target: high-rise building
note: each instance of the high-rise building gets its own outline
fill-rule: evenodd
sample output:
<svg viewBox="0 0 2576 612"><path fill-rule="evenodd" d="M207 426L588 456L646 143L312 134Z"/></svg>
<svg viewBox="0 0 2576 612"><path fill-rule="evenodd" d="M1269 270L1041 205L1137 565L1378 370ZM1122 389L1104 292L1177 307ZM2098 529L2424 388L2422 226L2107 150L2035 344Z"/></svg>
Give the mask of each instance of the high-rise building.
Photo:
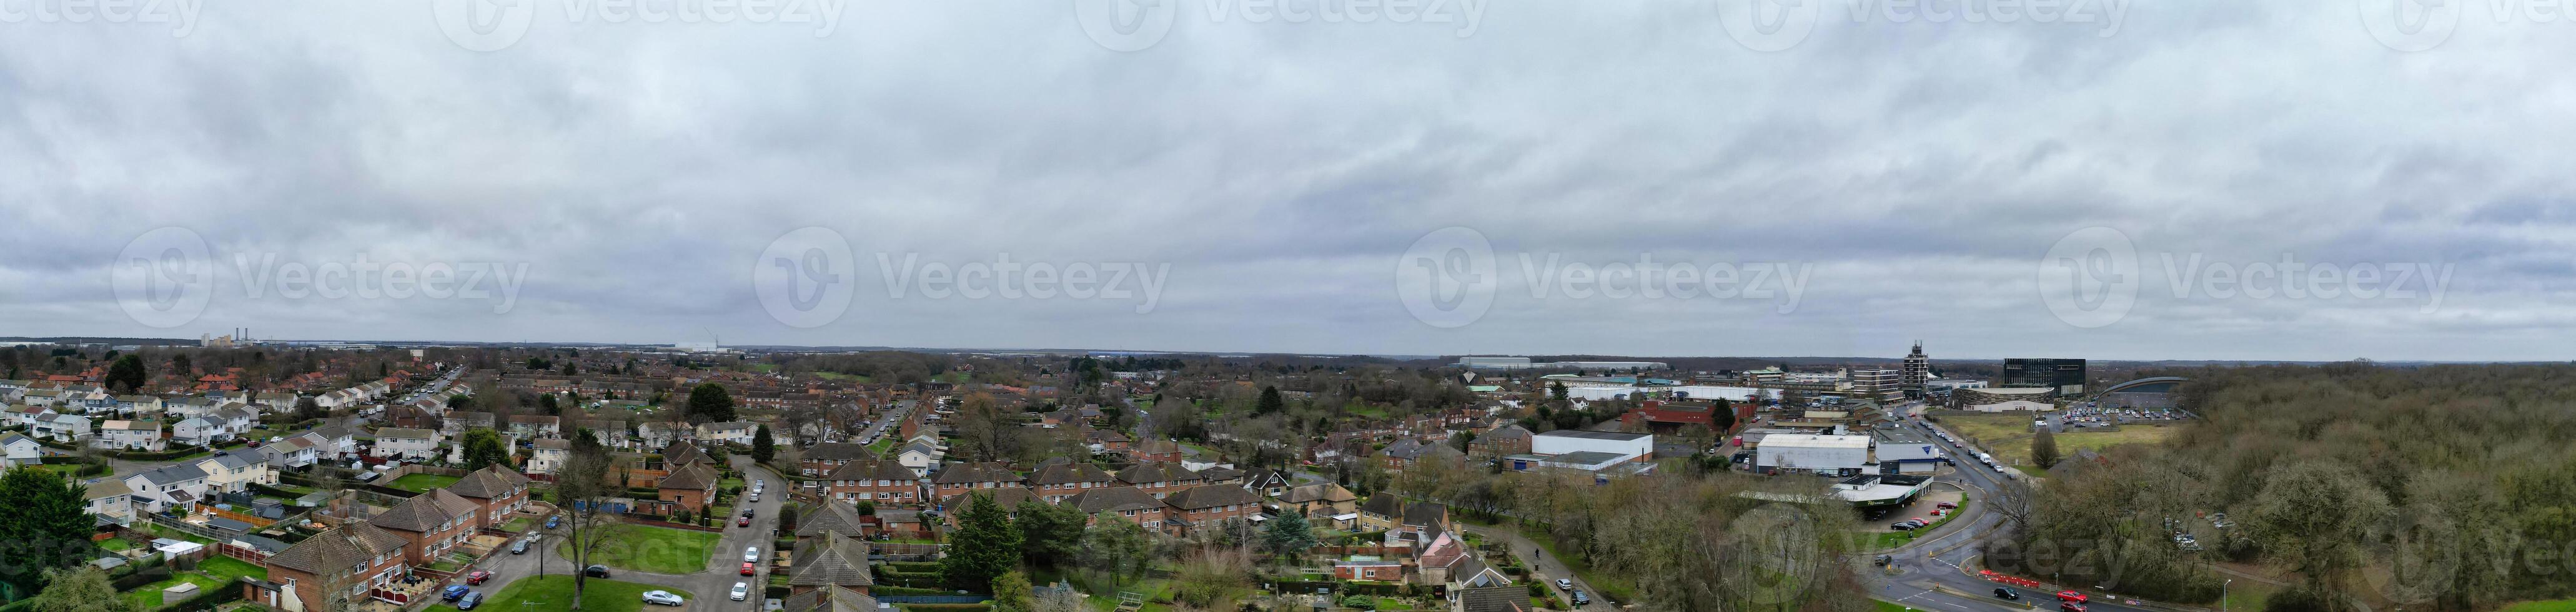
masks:
<svg viewBox="0 0 2576 612"><path fill-rule="evenodd" d="M2085 359L2049 358L2007 358L2004 364L2001 388L2053 388L2056 396L2075 396L2083 393L2087 377L2087 365Z"/></svg>
<svg viewBox="0 0 2576 612"><path fill-rule="evenodd" d="M1902 397L1904 393L1900 386L1901 374L1899 370L1887 369L1857 369L1848 371L1850 390L1848 396L1854 399L1883 402L1894 401Z"/></svg>
<svg viewBox="0 0 2576 612"><path fill-rule="evenodd" d="M1910 353L1904 357L1901 368L1901 378L1899 384L1906 398L1923 398L1925 393L1925 386L1930 379L1928 361L1928 356L1924 353L1922 344L1919 340L1914 342Z"/></svg>

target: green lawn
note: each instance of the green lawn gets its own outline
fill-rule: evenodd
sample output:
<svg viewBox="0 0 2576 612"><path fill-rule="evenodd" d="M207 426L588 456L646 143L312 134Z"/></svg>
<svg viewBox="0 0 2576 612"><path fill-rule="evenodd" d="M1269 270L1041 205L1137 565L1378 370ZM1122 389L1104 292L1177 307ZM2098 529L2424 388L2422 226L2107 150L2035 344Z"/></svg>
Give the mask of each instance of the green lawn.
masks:
<svg viewBox="0 0 2576 612"><path fill-rule="evenodd" d="M99 546L103 549L113 552L119 552L135 548L137 545L130 541L120 538L111 538L98 542Z"/></svg>
<svg viewBox="0 0 2576 612"><path fill-rule="evenodd" d="M573 600L573 580L571 576L554 575L524 578L513 582L492 595L481 606L499 612L526 610L566 610ZM642 593L653 590L668 591L696 603L692 593L672 588L601 579L587 579L583 585L582 609L586 612L636 612L643 609Z"/></svg>
<svg viewBox="0 0 2576 612"><path fill-rule="evenodd" d="M516 533L520 533L537 524L536 520L530 517L522 516L511 520L502 526L502 530Z"/></svg>
<svg viewBox="0 0 2576 612"><path fill-rule="evenodd" d="M2501 612L2567 612L2576 611L2576 599L2569 600L2539 601L2518 603L2503 608ZM2231 596L2236 601L2243 603L2244 599L2237 599Z"/></svg>
<svg viewBox="0 0 2576 612"><path fill-rule="evenodd" d="M2264 609L2270 597L2284 588L2251 580L2235 580L2243 585L2231 584L2227 590L2225 609L2257 611ZM2562 600L2551 602L2532 602L2504 608L2504 612L2567 612L2576 611L2576 600Z"/></svg>
<svg viewBox="0 0 2576 612"><path fill-rule="evenodd" d="M237 578L246 576L265 581L268 576L268 569L230 557L212 556L199 565L197 571L227 583L234 582Z"/></svg>
<svg viewBox="0 0 2576 612"><path fill-rule="evenodd" d="M720 539L721 533L645 526L631 526L600 548L592 557L594 562L616 568L664 574L686 574L704 571ZM557 552L567 558L572 558L568 543L560 543Z"/></svg>
<svg viewBox="0 0 2576 612"><path fill-rule="evenodd" d="M386 486L416 493L425 493L431 490L445 487L460 481L459 477L420 473L407 475L390 482Z"/></svg>
<svg viewBox="0 0 2576 612"><path fill-rule="evenodd" d="M154 523L147 523L149 530L160 537L204 544L216 544L212 541L177 529Z"/></svg>
<svg viewBox="0 0 2576 612"><path fill-rule="evenodd" d="M1914 609L1900 604L1883 601L1874 601L1877 612L1907 612Z"/></svg>
<svg viewBox="0 0 2576 612"><path fill-rule="evenodd" d="M241 588L198 573L182 573L175 575L172 579L154 583L127 592L121 595L146 610L157 608L165 604L163 589L185 582L196 584L201 592L217 588Z"/></svg>

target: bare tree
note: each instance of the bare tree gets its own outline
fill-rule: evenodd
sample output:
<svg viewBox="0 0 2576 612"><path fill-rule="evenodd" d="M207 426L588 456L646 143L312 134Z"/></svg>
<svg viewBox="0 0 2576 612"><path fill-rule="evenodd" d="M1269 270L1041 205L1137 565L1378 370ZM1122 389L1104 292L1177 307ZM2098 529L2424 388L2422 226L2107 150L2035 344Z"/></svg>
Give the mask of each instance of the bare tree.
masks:
<svg viewBox="0 0 2576 612"><path fill-rule="evenodd" d="M610 482L612 467L616 462L608 450L584 429L573 437L569 457L557 474L557 502L568 515L562 530L575 570L571 609L580 609L588 574L584 571L599 552L622 540L628 525L616 515L600 510L607 500L622 492L623 488Z"/></svg>

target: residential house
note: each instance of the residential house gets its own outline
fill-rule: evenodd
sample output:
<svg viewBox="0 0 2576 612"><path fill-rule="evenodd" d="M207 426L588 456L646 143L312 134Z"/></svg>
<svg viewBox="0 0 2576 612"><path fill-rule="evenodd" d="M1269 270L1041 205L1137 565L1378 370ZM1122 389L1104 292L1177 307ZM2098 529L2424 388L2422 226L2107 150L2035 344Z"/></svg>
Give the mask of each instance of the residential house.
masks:
<svg viewBox="0 0 2576 612"><path fill-rule="evenodd" d="M214 411L223 407L225 403L220 399L198 396L200 397L188 397L170 398L162 401L163 411L172 420L210 416Z"/></svg>
<svg viewBox="0 0 2576 612"><path fill-rule="evenodd" d="M46 407L21 404L9 406L7 412L9 425L21 427L32 427L39 417L55 413Z"/></svg>
<svg viewBox="0 0 2576 612"><path fill-rule="evenodd" d="M1129 456L1135 461L1142 462L1179 462L1183 460L1184 456L1180 446L1176 443L1168 440L1150 440L1135 446L1128 451Z"/></svg>
<svg viewBox="0 0 2576 612"><path fill-rule="evenodd" d="M370 451L372 456L417 461L427 460L438 456L443 439L442 434L435 430L414 428L384 427L375 432L376 441Z"/></svg>
<svg viewBox="0 0 2576 612"><path fill-rule="evenodd" d="M870 460L842 464L824 477L827 493L834 499L848 501L869 500L879 506L909 505L921 502L921 488L917 476L899 464L880 460Z"/></svg>
<svg viewBox="0 0 2576 612"><path fill-rule="evenodd" d="M1361 557L1355 559L1334 562L1333 572L1336 577L1343 580L1400 581L1404 578L1404 566L1400 561L1381 559L1373 557Z"/></svg>
<svg viewBox="0 0 2576 612"><path fill-rule="evenodd" d="M554 474L569 458L571 441L562 439L539 439L534 441L532 453L524 468L526 472L532 474Z"/></svg>
<svg viewBox="0 0 2576 612"><path fill-rule="evenodd" d="M320 459L312 438L298 436L260 446L257 451L277 466L285 468L300 468L314 464Z"/></svg>
<svg viewBox="0 0 2576 612"><path fill-rule="evenodd" d="M1380 492L1371 496L1359 509L1356 525L1358 531L1391 531L1397 528L1403 516L1404 502L1391 492Z"/></svg>
<svg viewBox="0 0 2576 612"><path fill-rule="evenodd" d="M267 559L268 579L249 585L251 601L282 610L327 610L333 591L345 591L346 601L363 602L373 598L393 603L388 595L395 590L397 581L409 573L406 537L366 522L352 522L334 530L310 537Z"/></svg>
<svg viewBox="0 0 2576 612"><path fill-rule="evenodd" d="M1035 493L1022 486L1013 485L995 489L978 489L941 499L935 508L947 521L951 527L959 526L959 517L973 502L973 497L982 496L991 498L998 507L1013 518L1016 518L1016 509L1020 503L1037 498Z"/></svg>
<svg viewBox="0 0 2576 612"><path fill-rule="evenodd" d="M277 476L268 457L256 452L239 452L225 451L195 460L195 467L206 476L207 489L212 492L235 493L247 491L250 484L273 486L278 484Z"/></svg>
<svg viewBox="0 0 2576 612"><path fill-rule="evenodd" d="M314 442L318 453L325 457L352 456L357 453L356 438L358 432L342 425L334 424L317 427L303 434Z"/></svg>
<svg viewBox="0 0 2576 612"><path fill-rule="evenodd" d="M161 451L166 447L159 422L146 420L110 420L103 423L101 429L91 441L91 445L100 448L120 450Z"/></svg>
<svg viewBox="0 0 2576 612"><path fill-rule="evenodd" d="M873 577L869 566L868 545L836 531L824 531L820 537L800 538L790 558L790 566L787 572L787 584L790 598L823 589L842 588L866 595L873 586Z"/></svg>
<svg viewBox="0 0 2576 612"><path fill-rule="evenodd" d="M192 463L169 465L154 469L127 475L121 478L133 492L134 499L144 505L138 509L147 513L159 513L174 505L193 503L203 498L208 488L208 475Z"/></svg>
<svg viewBox="0 0 2576 612"><path fill-rule="evenodd" d="M21 379L0 379L0 403L15 402L19 400L23 394L29 390L29 381Z"/></svg>
<svg viewBox="0 0 2576 612"><path fill-rule="evenodd" d="M1086 524L1097 524L1097 517L1105 513L1135 522L1149 530L1161 530L1171 508L1154 496L1132 486L1112 486L1114 487L1087 490L1068 498L1058 505L1072 507L1080 511L1087 517Z"/></svg>
<svg viewBox="0 0 2576 612"><path fill-rule="evenodd" d="M207 417L218 421L230 432L236 435L241 435L250 431L258 425L258 413L240 404L228 404L209 413Z"/></svg>
<svg viewBox="0 0 2576 612"><path fill-rule="evenodd" d="M781 601L780 608L775 612L881 612L880 603L868 594L859 590L843 587L828 587L791 595Z"/></svg>
<svg viewBox="0 0 2576 612"><path fill-rule="evenodd" d="M1283 511L1289 511L1312 517L1334 517L1337 523L1350 521L1339 517L1355 513L1358 499L1354 493L1336 483L1324 482L1292 488L1284 494L1275 498ZM1337 525L1337 527L1348 529L1348 525Z"/></svg>
<svg viewBox="0 0 2576 612"><path fill-rule="evenodd" d="M1169 522L1179 527L1212 528L1226 520L1246 520L1257 516L1260 498L1248 490L1232 485L1212 484L1189 488L1171 494L1163 499L1171 509Z"/></svg>
<svg viewBox="0 0 2576 612"><path fill-rule="evenodd" d="M1264 497L1276 498L1286 494L1288 490L1294 487L1294 480L1288 472L1257 467L1245 476L1242 486Z"/></svg>
<svg viewBox="0 0 2576 612"><path fill-rule="evenodd" d="M1116 481L1114 476L1089 463L1061 463L1042 466L1027 477L1028 485L1040 496L1050 503L1060 503L1065 499L1085 490L1110 487Z"/></svg>
<svg viewBox="0 0 2576 612"><path fill-rule="evenodd" d="M284 413L293 411L296 407L300 396L294 392L276 391L269 391L256 393L249 397L247 403L258 406L260 410L270 413Z"/></svg>
<svg viewBox="0 0 2576 612"><path fill-rule="evenodd" d="M84 511L109 522L120 524L127 524L134 518L131 488L121 480L104 479L86 486Z"/></svg>
<svg viewBox="0 0 2576 612"><path fill-rule="evenodd" d="M51 408L61 406L63 393L58 389L46 388L44 389L31 389L22 393L18 401L28 405Z"/></svg>
<svg viewBox="0 0 2576 612"><path fill-rule="evenodd" d="M854 461L871 460L878 458L863 445L843 442L831 442L813 445L805 450L800 459L799 468L803 476L816 477L831 473L840 466Z"/></svg>
<svg viewBox="0 0 2576 612"><path fill-rule="evenodd" d="M157 396L147 395L121 395L113 397L116 403L115 409L119 414L147 418L157 417L163 410L163 399Z"/></svg>
<svg viewBox="0 0 2576 612"><path fill-rule="evenodd" d="M727 422L715 422L699 424L695 429L699 440L720 443L750 445L753 440L757 424L746 421L731 421Z"/></svg>
<svg viewBox="0 0 2576 612"><path fill-rule="evenodd" d="M210 447L231 440L235 435L219 421L206 417L191 417L177 422L173 428L171 440L178 443L204 447Z"/></svg>
<svg viewBox="0 0 2576 612"><path fill-rule="evenodd" d="M720 479L716 470L707 463L690 463L671 470L670 474L662 478L658 483L659 499L689 509L694 513L704 513L714 500Z"/></svg>
<svg viewBox="0 0 2576 612"><path fill-rule="evenodd" d="M1204 484L1204 479L1197 474L1178 463L1140 463L1117 473L1117 481L1122 484L1135 487L1159 499L1166 497L1170 493Z"/></svg>
<svg viewBox="0 0 2576 612"><path fill-rule="evenodd" d="M406 499L384 512L369 518L366 522L401 536L405 542L404 550L411 565L426 565L436 562L450 549L464 544L477 532L483 523L478 516L480 504L441 488Z"/></svg>
<svg viewBox="0 0 2576 612"><path fill-rule="evenodd" d="M561 436L561 417L545 415L513 415L509 417L508 432L523 438L555 438Z"/></svg>
<svg viewBox="0 0 2576 612"><path fill-rule="evenodd" d="M1456 526L1452 521L1446 505L1432 502L1413 502L1405 505L1402 516L1390 536L1399 539L1404 539L1419 543L1429 543L1445 534L1456 532Z"/></svg>
<svg viewBox="0 0 2576 612"><path fill-rule="evenodd" d="M934 465L944 456L944 452L932 443L920 441L913 441L905 444L897 454L897 462L912 471L917 475L928 475L930 467Z"/></svg>
<svg viewBox="0 0 2576 612"><path fill-rule="evenodd" d="M14 432L0 432L0 457L5 457L5 465L10 468L41 463L44 447L33 438Z"/></svg>
<svg viewBox="0 0 2576 612"><path fill-rule="evenodd" d="M676 422L646 422L637 426L637 437L639 445L644 448L663 448L677 442L694 438L694 430L684 423Z"/></svg>
<svg viewBox="0 0 2576 612"><path fill-rule="evenodd" d="M77 443L87 441L92 435L90 418L82 416L61 414L45 414L37 417L29 432L32 436L68 443Z"/></svg>
<svg viewBox="0 0 2576 612"><path fill-rule="evenodd" d="M1018 486L1025 481L1023 477L1011 470L1007 464L996 462L973 463L963 462L945 464L933 477L934 496L942 499L977 489L993 489L1005 486Z"/></svg>
<svg viewBox="0 0 2576 612"><path fill-rule="evenodd" d="M442 433L450 438L459 437L465 432L474 429L495 429L495 417L491 412L468 411L454 411L443 417Z"/></svg>
<svg viewBox="0 0 2576 612"><path fill-rule="evenodd" d="M680 466L696 463L703 464L714 464L713 459L705 453L699 450L693 442L684 440L672 443L660 453L664 464L664 469L676 471Z"/></svg>
<svg viewBox="0 0 2576 612"><path fill-rule="evenodd" d="M867 533L864 520L852 504L838 499L831 499L826 501L819 510L800 517L795 534L798 539L814 537L830 532L850 537L865 537Z"/></svg>
<svg viewBox="0 0 2576 612"><path fill-rule="evenodd" d="M468 474L443 490L474 501L479 507L478 515L485 523L480 527L497 527L506 521L507 517L523 509L530 503L528 487L530 479L520 473L495 465Z"/></svg>
<svg viewBox="0 0 2576 612"><path fill-rule="evenodd" d="M1479 459L1493 459L1513 455L1531 454L1532 432L1516 424L1507 424L1479 434L1469 441L1467 454L1471 457Z"/></svg>

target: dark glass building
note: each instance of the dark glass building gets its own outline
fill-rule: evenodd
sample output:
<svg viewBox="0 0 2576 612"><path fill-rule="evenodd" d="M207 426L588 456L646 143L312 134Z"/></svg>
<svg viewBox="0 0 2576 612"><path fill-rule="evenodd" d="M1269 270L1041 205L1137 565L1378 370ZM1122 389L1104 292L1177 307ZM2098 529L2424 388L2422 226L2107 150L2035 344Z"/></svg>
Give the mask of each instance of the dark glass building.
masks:
<svg viewBox="0 0 2576 612"><path fill-rule="evenodd" d="M2002 388L2054 388L2058 396L2071 396L2083 394L2087 376L2087 367L2085 359L2031 358L2009 358L2004 361Z"/></svg>

